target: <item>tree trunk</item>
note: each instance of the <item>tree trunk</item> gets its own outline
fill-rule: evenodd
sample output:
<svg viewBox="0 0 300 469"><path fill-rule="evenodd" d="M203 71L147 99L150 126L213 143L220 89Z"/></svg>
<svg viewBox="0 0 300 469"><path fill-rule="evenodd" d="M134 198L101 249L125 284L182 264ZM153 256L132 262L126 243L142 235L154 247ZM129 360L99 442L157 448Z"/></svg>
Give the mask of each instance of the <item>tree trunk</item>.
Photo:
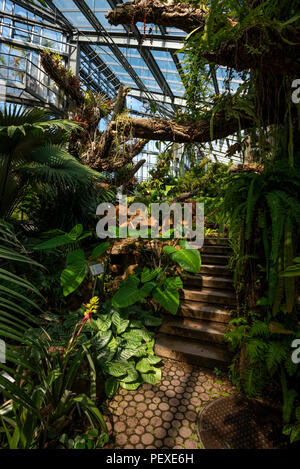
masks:
<svg viewBox="0 0 300 469"><path fill-rule="evenodd" d="M237 132L240 128L245 129L254 125L253 119L247 118L241 118L240 122L234 118L226 119L225 116L216 116L213 123L213 136L211 133L210 119L204 119L194 122L186 122L188 121L176 122L175 120L136 118L131 118L129 123L124 130L124 134L131 135L136 138L152 140L168 141L180 143L195 143L208 142L217 139L224 138ZM114 129L115 123L111 121L112 129Z"/></svg>
<svg viewBox="0 0 300 469"><path fill-rule="evenodd" d="M167 27L174 27L189 32L198 27L204 27L205 22L205 18L207 14L207 9L203 8L195 7L190 4L184 3L180 4L164 3L158 0L135 0L135 2L127 2L123 4L119 4L114 10L109 12L106 16L110 24L117 26L120 24L131 24L139 22Z"/></svg>
<svg viewBox="0 0 300 469"><path fill-rule="evenodd" d="M234 38L224 42L217 50L198 52L211 63L233 68L238 71L256 69L278 73L287 73L294 76L300 73L300 64L295 58L300 56L300 27L287 26L283 32L279 27L260 24L253 24L237 34ZM117 6L114 10L109 12L106 16L110 24L115 25L133 24L140 22L161 26L178 28L188 33L198 28L198 32L203 30L209 9L204 7L197 7L184 3L174 4L170 2L164 3L158 0L136 0L132 2L128 2ZM238 23L228 17L226 26L235 27ZM249 10L258 5L259 1L249 2ZM219 24L220 29L226 25Z"/></svg>

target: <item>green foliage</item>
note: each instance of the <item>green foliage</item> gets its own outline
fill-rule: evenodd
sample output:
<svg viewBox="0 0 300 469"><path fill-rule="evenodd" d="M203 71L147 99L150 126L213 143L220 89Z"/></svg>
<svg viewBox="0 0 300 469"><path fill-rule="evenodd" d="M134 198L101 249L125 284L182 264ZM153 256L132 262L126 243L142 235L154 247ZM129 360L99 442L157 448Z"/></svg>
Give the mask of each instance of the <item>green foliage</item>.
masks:
<svg viewBox="0 0 300 469"><path fill-rule="evenodd" d="M225 194L227 186L229 182L228 165L222 163L214 162L205 157L198 163L192 165L190 169L183 174L176 182L176 195L184 192L197 191L197 196L213 197L211 198L219 197L223 197Z"/></svg>
<svg viewBox="0 0 300 469"><path fill-rule="evenodd" d="M66 267L61 274L60 281L63 291L64 296L67 296L74 292L82 283L86 277L89 271L89 264L104 254L110 246L110 242L102 242L94 248L89 258L87 258L83 249L77 249L81 241L92 236L92 233L88 232L83 233L83 226L80 224L74 226L70 232L61 234L41 243L38 244L33 248L38 251L43 250L51 250L64 247L71 251L67 253L66 262Z"/></svg>
<svg viewBox="0 0 300 469"><path fill-rule="evenodd" d="M96 360L103 372L108 378L105 385L105 391L109 397L113 395L120 386L126 389L133 390L138 388L142 382L156 384L161 378L161 370L155 366L161 361L160 358L156 357L153 350L154 345L153 334L148 331L145 326L145 320L151 318L151 314L139 307L119 309L113 307L95 321L93 326L97 333L92 340L97 351ZM96 339L103 337L107 337L107 341L106 345Z"/></svg>
<svg viewBox="0 0 300 469"><path fill-rule="evenodd" d="M109 440L107 433L103 432L100 433L95 427L94 429L90 430L86 433L80 435L76 435L75 438L70 438L68 434L64 434L60 437L58 449L101 449Z"/></svg>
<svg viewBox="0 0 300 469"><path fill-rule="evenodd" d="M150 296L167 311L173 314L177 313L179 306L179 290L183 287L180 276L167 276L166 271L168 270L170 261L179 265L183 270L196 274L200 272L201 266L201 258L198 250L190 249L177 249L171 246L164 246L163 253L167 254L165 268L159 267L151 271L146 267L137 274L131 275L126 281L121 284L119 289L112 299L113 306L120 308L124 308L140 302Z"/></svg>
<svg viewBox="0 0 300 469"><path fill-rule="evenodd" d="M30 265L42 269L41 265L29 258L24 249L15 237L8 224L0 222L0 255L2 259L0 295L1 299L0 324L0 337L6 341L6 363L0 363L0 395L7 400L0 405L0 421L2 425L0 434L5 435L6 439L6 445L11 449L26 449L35 448L45 443L49 432L55 432L58 437L62 422L67 426L70 422L70 417L79 406L88 419L92 426L105 432L106 426L102 416L91 397L83 394L77 395L72 390L74 381L84 357L88 355L87 350L83 348L75 350L65 348L62 354L60 349L55 348L51 338L41 327L37 328L41 323L41 319L37 316L41 311L34 299L42 299L39 291L26 279L13 273L16 264Z"/></svg>
<svg viewBox="0 0 300 469"><path fill-rule="evenodd" d="M104 432L106 431L106 425L102 415L92 398L84 394L77 394L72 389L85 353L84 349L79 349L73 352L72 349L67 349L63 352L54 348L51 352L51 337L41 339L41 330L35 330L24 336L23 343L27 350L10 353L9 359L17 366L17 370L10 370L10 374L14 381L12 383L8 375L0 377L2 388L1 393L8 399L13 399L0 407L0 416L6 435L9 449L30 449L35 448L44 443L51 435L51 439L58 439L62 428L66 427L72 422L70 418L78 407L86 416L91 426ZM0 365L6 371L7 367Z"/></svg>
<svg viewBox="0 0 300 469"><path fill-rule="evenodd" d="M177 251L169 254L172 261L177 263L181 268L187 272L190 272L196 274L200 273L201 267L201 259L199 251L194 249L182 249ZM166 252L166 248L164 248L164 252Z"/></svg>
<svg viewBox="0 0 300 469"><path fill-rule="evenodd" d="M95 317L91 324L88 322L78 338L78 344L86 346L95 364L97 373L102 372L105 377L105 392L108 397L112 397L120 386L129 390L135 390L144 382L155 384L161 379L161 371L158 365L162 359L155 356L153 349L154 345L153 333L149 331L148 327L159 326L163 320L152 315L150 311L140 304L121 309L117 308L107 301ZM57 344L64 343L69 340L71 324L78 323L81 314L80 310L79 313L71 313L62 324L52 323L48 331L55 339Z"/></svg>
<svg viewBox="0 0 300 469"><path fill-rule="evenodd" d="M285 284L285 294L279 275L285 267L290 267L293 257L293 246L300 229L300 206L299 202L300 194L300 179L298 173L286 166L284 162L279 161L266 166L263 174L245 173L232 176L232 184L228 186L224 202L224 208L225 218L230 220L230 227L232 235L237 236L238 234L242 237L241 250L246 244L250 244L251 254L255 256L259 238L262 242L266 263L265 268L267 284L267 303L273 315L277 314L281 304L285 300L287 311L291 312L294 306L294 290L292 286L294 281L292 277ZM242 257L246 254L242 252Z"/></svg>
<svg viewBox="0 0 300 469"><path fill-rule="evenodd" d="M83 165L68 153L65 148L67 138L71 130L80 128L77 124L71 121L53 119L49 113L38 108L26 109L10 106L0 112L0 158L2 169L0 177L0 216L10 216L24 199L29 197L29 190L39 192L46 192L48 196L57 199L60 195L64 201L64 211L66 207L68 195L82 194L77 201L78 203L85 198L87 193L93 189L95 182L101 178L100 174ZM35 200L31 193L31 209ZM44 203L43 209L44 213L47 207Z"/></svg>
<svg viewBox="0 0 300 469"><path fill-rule="evenodd" d="M286 268L286 270L282 273L279 275L282 277L293 277L300 276L300 257L298 257L294 259L294 265L292 265Z"/></svg>
<svg viewBox="0 0 300 469"><path fill-rule="evenodd" d="M280 382L282 393L282 411L283 421L285 425L285 434L290 434L292 441L296 441L298 433L298 425L295 421L294 415L295 405L299 396L296 383L299 381L300 376L299 367L292 362L292 353L291 344L295 338L300 338L300 329L296 318L286 318L283 316L280 322L269 322L266 318L264 321L258 320L250 321L244 318L238 318L231 321L229 330L225 336L233 351L243 350L240 357L239 353L236 357L239 362L235 361L232 370L239 368L238 385L251 397L259 396L266 389L272 384L277 387Z"/></svg>
<svg viewBox="0 0 300 469"><path fill-rule="evenodd" d="M0 337L22 343L24 332L38 322L32 311L39 312L39 307L35 301L42 298L37 288L31 284L28 280L15 273L15 266L27 264L37 268L42 268L42 266L29 258L24 248L18 241L8 224L0 220L0 256L1 260L0 279L0 300L1 304L0 319Z"/></svg>

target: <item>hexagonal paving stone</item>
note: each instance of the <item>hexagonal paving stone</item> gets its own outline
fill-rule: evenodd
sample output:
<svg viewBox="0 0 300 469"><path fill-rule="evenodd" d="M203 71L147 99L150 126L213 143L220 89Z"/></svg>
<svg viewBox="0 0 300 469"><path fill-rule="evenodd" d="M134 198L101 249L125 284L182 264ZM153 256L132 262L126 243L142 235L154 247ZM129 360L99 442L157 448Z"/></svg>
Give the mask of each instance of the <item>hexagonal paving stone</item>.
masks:
<svg viewBox="0 0 300 469"><path fill-rule="evenodd" d="M162 381L155 386L145 383L135 391L130 391L120 388L114 397L106 403L105 418L108 425L108 430L114 439L113 443L109 443L109 448L142 449L153 449L157 448L172 449L199 449L195 426L199 409L223 392L234 393L234 388L228 380L195 366L169 360L165 360L162 369Z"/></svg>
<svg viewBox="0 0 300 469"><path fill-rule="evenodd" d="M154 435L153 435L150 433L145 433L145 434L141 436L141 440L143 444L148 445L149 445L154 442Z"/></svg>

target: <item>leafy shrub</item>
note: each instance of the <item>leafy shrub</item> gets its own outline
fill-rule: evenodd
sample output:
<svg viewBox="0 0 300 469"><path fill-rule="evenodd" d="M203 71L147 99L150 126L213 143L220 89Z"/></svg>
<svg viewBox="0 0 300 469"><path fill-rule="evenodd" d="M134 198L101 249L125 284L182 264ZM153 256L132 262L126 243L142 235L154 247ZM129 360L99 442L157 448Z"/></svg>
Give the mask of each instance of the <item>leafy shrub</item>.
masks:
<svg viewBox="0 0 300 469"><path fill-rule="evenodd" d="M92 235L90 232L83 233L83 226L79 223L68 233L61 232L61 234L41 243L37 244L34 248L36 251L49 250L60 248L67 248L69 251L66 258L66 267L61 274L60 281L63 291L64 296L67 296L74 292L81 284L86 277L89 271L88 267L90 262L96 261L99 257L103 255L110 246L110 242L102 242L94 248L88 259L83 249L77 249L81 241Z"/></svg>

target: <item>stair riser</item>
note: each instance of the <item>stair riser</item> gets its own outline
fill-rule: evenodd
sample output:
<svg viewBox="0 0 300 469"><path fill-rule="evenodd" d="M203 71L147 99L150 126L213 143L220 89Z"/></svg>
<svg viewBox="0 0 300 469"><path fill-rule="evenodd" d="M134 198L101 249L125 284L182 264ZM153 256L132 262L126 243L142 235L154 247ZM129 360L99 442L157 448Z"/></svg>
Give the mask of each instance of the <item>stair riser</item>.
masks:
<svg viewBox="0 0 300 469"><path fill-rule="evenodd" d="M219 238L221 239L215 238L205 238L204 243L204 245L207 245L221 247L228 247L228 238Z"/></svg>
<svg viewBox="0 0 300 469"><path fill-rule="evenodd" d="M229 280L230 281L226 281L218 280L218 278L211 279L207 279L204 277L202 278L190 277L188 278L183 278L183 283L184 287L194 287L200 290L200 289L204 287L205 288L218 289L216 290L223 289L233 291L233 282Z"/></svg>
<svg viewBox="0 0 300 469"><path fill-rule="evenodd" d="M199 250L201 254L215 254L229 256L232 251L229 247L223 246L213 246L205 245L205 243L201 249L199 249Z"/></svg>
<svg viewBox="0 0 300 469"><path fill-rule="evenodd" d="M181 295L181 299L196 302L206 303L213 304L217 304L229 306L234 306L235 302L235 299L233 295L232 297L226 296L221 296L215 295L212 293L208 294L204 293L201 291L193 291L191 292L185 289Z"/></svg>
<svg viewBox="0 0 300 469"><path fill-rule="evenodd" d="M195 339L204 342L214 344L212 343L219 344L224 344L225 342L223 334L216 334L203 331L195 329L194 330L188 329L173 325L163 324L160 330L161 333L188 338Z"/></svg>
<svg viewBox="0 0 300 469"><path fill-rule="evenodd" d="M221 313L205 311L201 311L201 309L196 309L190 308L189 304L187 303L182 303L178 312L178 316L196 319L217 322L227 324L231 319L231 317L229 313Z"/></svg>
<svg viewBox="0 0 300 469"><path fill-rule="evenodd" d="M199 356L197 355L193 355L176 350L170 350L156 344L155 348L155 352L158 356L183 362L191 364L194 364L208 368L214 369L216 367L223 370L227 370L230 363L211 358Z"/></svg>
<svg viewBox="0 0 300 469"><path fill-rule="evenodd" d="M212 255L202 254L201 257L202 263L210 265L210 264L215 265L215 264L220 265L228 265L229 259L227 256Z"/></svg>
<svg viewBox="0 0 300 469"><path fill-rule="evenodd" d="M232 276L232 274L225 266L221 265L202 265L200 272L200 274L207 274L213 276L220 276L224 277L225 276L231 278Z"/></svg>

